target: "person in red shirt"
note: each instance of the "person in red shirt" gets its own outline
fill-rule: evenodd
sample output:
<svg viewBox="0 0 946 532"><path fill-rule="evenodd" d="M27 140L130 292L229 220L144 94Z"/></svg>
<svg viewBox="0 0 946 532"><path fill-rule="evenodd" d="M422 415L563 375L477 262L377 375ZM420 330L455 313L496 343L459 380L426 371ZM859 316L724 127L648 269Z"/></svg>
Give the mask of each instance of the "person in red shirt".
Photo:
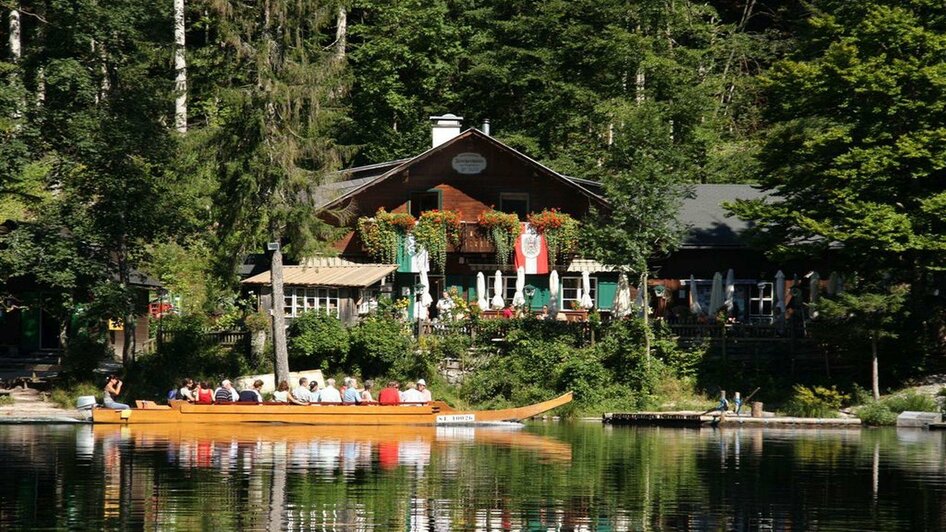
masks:
<svg viewBox="0 0 946 532"><path fill-rule="evenodd" d="M202 404L213 404L213 390L208 382L203 382L198 386L197 393L197 403Z"/></svg>
<svg viewBox="0 0 946 532"><path fill-rule="evenodd" d="M400 395L398 382L394 381L391 381L386 388L382 390L379 394L378 400L381 405L396 405L400 404Z"/></svg>

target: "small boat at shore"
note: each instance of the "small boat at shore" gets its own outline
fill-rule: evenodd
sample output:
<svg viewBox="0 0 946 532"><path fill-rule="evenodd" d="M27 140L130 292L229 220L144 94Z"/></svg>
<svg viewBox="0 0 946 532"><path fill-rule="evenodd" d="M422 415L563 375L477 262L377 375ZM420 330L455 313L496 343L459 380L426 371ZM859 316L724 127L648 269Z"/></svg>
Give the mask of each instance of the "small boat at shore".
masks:
<svg viewBox="0 0 946 532"><path fill-rule="evenodd" d="M324 425L478 425L505 422L518 422L544 413L571 402L573 393L569 392L554 399L522 407L494 410L455 410L444 402L438 401L423 404L401 405L357 404L316 404L304 406L281 403L263 403L195 404L182 401L170 401L170 405L158 405L151 403L143 403L141 408L125 410L114 410L97 408L92 411L92 421L97 424L135 424L180 423L194 424L199 423L264 423Z"/></svg>

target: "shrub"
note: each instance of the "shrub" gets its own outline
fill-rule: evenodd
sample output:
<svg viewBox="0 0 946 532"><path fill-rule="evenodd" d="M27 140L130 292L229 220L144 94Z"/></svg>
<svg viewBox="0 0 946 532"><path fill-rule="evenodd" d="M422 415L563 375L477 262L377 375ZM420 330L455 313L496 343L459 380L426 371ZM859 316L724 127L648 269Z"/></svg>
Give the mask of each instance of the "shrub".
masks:
<svg viewBox="0 0 946 532"><path fill-rule="evenodd" d="M350 340L348 330L339 318L324 312L307 312L293 320L288 331L288 345L290 357L305 363L307 369L314 365L326 371L330 366L337 368L344 366L350 347Z"/></svg>
<svg viewBox="0 0 946 532"><path fill-rule="evenodd" d="M894 425L896 422L897 414L891 411L887 405L880 401L876 402L871 402L857 409L856 413L858 417L864 425L879 426Z"/></svg>
<svg viewBox="0 0 946 532"><path fill-rule="evenodd" d="M604 388L611 380L611 375L598 358L595 351L590 349L585 349L577 352L572 356L557 365L555 371L557 375L556 380L556 389L561 392L572 390L577 402L587 405L594 405L600 403L604 398L602 394Z"/></svg>
<svg viewBox="0 0 946 532"><path fill-rule="evenodd" d="M853 406L866 405L872 403L873 401L871 393L864 388L855 383L852 387L850 396L851 398L850 404Z"/></svg>
<svg viewBox="0 0 946 532"><path fill-rule="evenodd" d="M95 396L97 402L101 403L103 395L104 383L104 379L101 387L91 382L82 382L60 388L53 389L50 397L51 401L62 408L70 409L75 408L77 398L81 396Z"/></svg>
<svg viewBox="0 0 946 532"><path fill-rule="evenodd" d="M112 353L110 348L106 344L103 338L95 338L85 333L79 333L70 338L68 342L66 355L63 359L64 365L64 371L70 381L77 382L94 378L94 372L100 362L107 359Z"/></svg>
<svg viewBox="0 0 946 532"><path fill-rule="evenodd" d="M904 393L891 396L884 398L881 402L889 408L891 412L898 414L907 411L932 412L939 412L939 407L933 398L913 391L909 391Z"/></svg>
<svg viewBox="0 0 946 532"><path fill-rule="evenodd" d="M0 395L0 407L9 406L15 405L15 401L12 396L6 395Z"/></svg>
<svg viewBox="0 0 946 532"><path fill-rule="evenodd" d="M834 388L827 388L816 386L810 388L800 385L795 385L792 399L786 404L784 410L789 416L804 417L816 417L820 418L831 417L837 417L837 411L847 399L846 395L839 392Z"/></svg>
<svg viewBox="0 0 946 532"><path fill-rule="evenodd" d="M398 359L413 356L413 339L409 330L405 324L391 317L380 315L368 316L356 326L350 330L350 348L347 363L347 369L355 373L359 372L366 377L374 377L388 374Z"/></svg>

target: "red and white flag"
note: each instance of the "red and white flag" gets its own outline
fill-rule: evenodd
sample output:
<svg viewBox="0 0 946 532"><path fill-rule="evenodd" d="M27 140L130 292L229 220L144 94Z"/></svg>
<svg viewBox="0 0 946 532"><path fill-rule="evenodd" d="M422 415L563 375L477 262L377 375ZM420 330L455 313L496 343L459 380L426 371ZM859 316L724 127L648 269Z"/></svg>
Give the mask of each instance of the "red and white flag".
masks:
<svg viewBox="0 0 946 532"><path fill-rule="evenodd" d="M548 259L548 248L545 238L527 223L524 223L519 237L516 241L515 250L515 266L517 269L521 267L525 269L526 274L549 274Z"/></svg>

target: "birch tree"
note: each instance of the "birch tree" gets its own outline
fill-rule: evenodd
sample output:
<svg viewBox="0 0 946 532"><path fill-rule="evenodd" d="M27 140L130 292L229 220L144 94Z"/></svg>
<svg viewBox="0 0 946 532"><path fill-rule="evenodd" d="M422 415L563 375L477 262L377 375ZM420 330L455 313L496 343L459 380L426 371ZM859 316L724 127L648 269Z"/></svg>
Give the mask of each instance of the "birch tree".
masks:
<svg viewBox="0 0 946 532"><path fill-rule="evenodd" d="M174 0L174 56L175 78L175 129L182 134L187 131L187 75L185 29L185 0Z"/></svg>

